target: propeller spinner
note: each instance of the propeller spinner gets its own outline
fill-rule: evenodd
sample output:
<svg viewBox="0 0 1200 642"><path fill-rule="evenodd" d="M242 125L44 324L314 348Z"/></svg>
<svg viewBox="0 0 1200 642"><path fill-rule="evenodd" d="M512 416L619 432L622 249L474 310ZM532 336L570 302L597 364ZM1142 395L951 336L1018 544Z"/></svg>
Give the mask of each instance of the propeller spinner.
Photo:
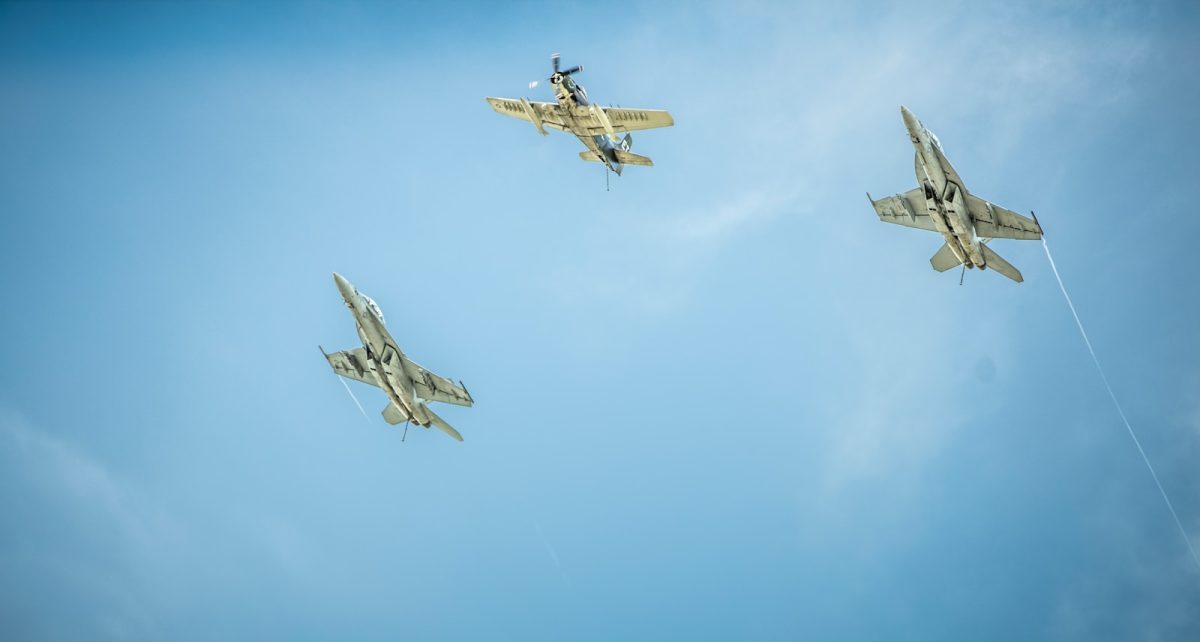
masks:
<svg viewBox="0 0 1200 642"><path fill-rule="evenodd" d="M551 57L553 72L552 76L548 79L552 84L557 85L561 83L565 77L569 76L575 73L582 72L584 68L582 65L577 65L566 70L560 71L560 53L554 53ZM532 89L536 87L540 81L534 81L529 83L529 88Z"/></svg>

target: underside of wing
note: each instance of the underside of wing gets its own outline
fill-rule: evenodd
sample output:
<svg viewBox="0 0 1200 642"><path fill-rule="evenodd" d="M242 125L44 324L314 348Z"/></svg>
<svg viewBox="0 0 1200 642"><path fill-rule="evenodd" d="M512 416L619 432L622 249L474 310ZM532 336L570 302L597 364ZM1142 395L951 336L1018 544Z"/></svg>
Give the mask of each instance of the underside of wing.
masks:
<svg viewBox="0 0 1200 642"><path fill-rule="evenodd" d="M623 133L632 131L668 127L673 126L674 122L669 112L662 110L632 109L613 107L606 108L599 107L611 126L614 133ZM591 135L604 135L607 130L600 118L591 110L594 106L576 107L574 115L575 119L586 127Z"/></svg>
<svg viewBox="0 0 1200 642"><path fill-rule="evenodd" d="M923 190L918 188L908 192L875 200L868 195L877 214L882 221L936 232L936 227L932 219L927 212L927 207Z"/></svg>
<svg viewBox="0 0 1200 642"><path fill-rule="evenodd" d="M473 406L473 399L464 386L451 380L433 373L403 356L403 363L405 371L414 383L418 396L429 401L435 401L463 406Z"/></svg>
<svg viewBox="0 0 1200 642"><path fill-rule="evenodd" d="M378 387L376 378L370 367L366 352L362 347L350 350L337 352L331 354L325 353L326 358L336 374Z"/></svg>
<svg viewBox="0 0 1200 642"><path fill-rule="evenodd" d="M531 123L558 130L565 131L563 121L558 111L559 107L556 103L538 102L521 99L515 99L487 97L487 101L496 112Z"/></svg>
<svg viewBox="0 0 1200 642"><path fill-rule="evenodd" d="M967 201L970 212L974 221L976 232L980 237L1025 240L1036 240L1042 237L1041 227L1034 220L1007 209L995 205L987 201L968 194Z"/></svg>

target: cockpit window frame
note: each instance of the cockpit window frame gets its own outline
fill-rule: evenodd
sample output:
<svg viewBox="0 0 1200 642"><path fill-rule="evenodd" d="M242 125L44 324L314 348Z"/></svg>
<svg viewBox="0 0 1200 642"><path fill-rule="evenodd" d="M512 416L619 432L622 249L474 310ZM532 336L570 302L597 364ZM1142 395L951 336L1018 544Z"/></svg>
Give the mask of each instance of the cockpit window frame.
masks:
<svg viewBox="0 0 1200 642"><path fill-rule="evenodd" d="M378 318L380 322L386 324L384 316L381 309L375 301L366 295L362 295L367 307L376 318Z"/></svg>
<svg viewBox="0 0 1200 642"><path fill-rule="evenodd" d="M939 139L931 130L925 129L925 133L926 132L930 140L939 151L943 150Z"/></svg>

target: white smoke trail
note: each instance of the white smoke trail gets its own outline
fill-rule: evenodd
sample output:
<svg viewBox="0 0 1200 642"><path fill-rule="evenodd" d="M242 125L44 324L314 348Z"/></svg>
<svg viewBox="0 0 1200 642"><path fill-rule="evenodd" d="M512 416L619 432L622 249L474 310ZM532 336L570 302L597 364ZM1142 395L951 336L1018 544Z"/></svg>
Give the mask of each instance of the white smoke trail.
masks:
<svg viewBox="0 0 1200 642"><path fill-rule="evenodd" d="M358 408L368 422L369 424L370 419L364 409L355 396L343 377L337 376L338 380L342 382L345 388L358 407Z"/></svg>
<svg viewBox="0 0 1200 642"><path fill-rule="evenodd" d="M539 522L534 518L532 522L548 553L560 574L565 585L569 586L568 579L555 550L551 545L543 532Z"/></svg>
<svg viewBox="0 0 1200 642"><path fill-rule="evenodd" d="M1117 411L1154 481L1184 540L1194 562L1200 569L1200 559L1170 499L1161 483L1157 474L1124 412L1109 382L1083 326L1079 316L1066 290L1048 247L1043 236L1043 246L1048 259L1065 299L1071 311L1078 328L1105 387Z"/></svg>

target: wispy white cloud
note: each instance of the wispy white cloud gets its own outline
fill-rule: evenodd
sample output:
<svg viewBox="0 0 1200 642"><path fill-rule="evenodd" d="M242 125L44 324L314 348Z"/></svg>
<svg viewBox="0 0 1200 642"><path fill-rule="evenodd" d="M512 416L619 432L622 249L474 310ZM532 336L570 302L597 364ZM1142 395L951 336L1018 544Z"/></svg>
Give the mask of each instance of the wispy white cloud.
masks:
<svg viewBox="0 0 1200 642"><path fill-rule="evenodd" d="M557 300L583 306L616 307L637 318L658 319L673 313L693 295L707 265L723 248L757 226L765 225L795 205L791 194L778 195L755 190L717 204L683 208L663 219L650 211L628 214L624 225L617 227L599 222L594 226L595 239L574 266L546 276L547 286L558 294Z"/></svg>
<svg viewBox="0 0 1200 642"><path fill-rule="evenodd" d="M565 585L569 586L569 582L567 576L556 551L550 543L538 521L535 518L532 523L547 552L560 575Z"/></svg>
<svg viewBox="0 0 1200 642"><path fill-rule="evenodd" d="M142 582L145 574L136 566L154 562L171 528L167 516L151 508L103 462L70 442L33 428L26 420L10 410L0 410L0 455L6 454L4 475L10 490L25 495L24 501L37 502L41 511L61 511L70 517L68 523L79 525L80 531L61 534L64 542L0 553L5 568L31 568L62 584L54 588L61 599L81 598L90 604L70 604L78 621L93 615L93 631L116 637L145 637L156 629L148 603L152 594ZM77 552L57 547L78 545L91 540L104 547L125 566L104 569L87 560L76 560ZM79 621L83 631L89 626ZM35 621L38 614L28 614Z"/></svg>
<svg viewBox="0 0 1200 642"><path fill-rule="evenodd" d="M0 551L0 567L10 582L36 580L53 594L36 598L56 600L54 617L31 611L20 625L34 631L50 631L66 612L71 614L71 629L89 637L126 639L162 636L162 616L171 611L190 586L201 586L243 571L230 559L245 557L265 561L263 570L302 580L311 569L313 550L295 528L269 511L258 510L238 521L235 542L217 525L200 521L193 513L172 510L168 502L117 471L112 465L70 440L39 429L13 410L0 409L0 461L4 485L14 501L37 507L20 524L0 533L0 538L15 545ZM42 540L28 540L26 533L52 531L52 536Z"/></svg>

